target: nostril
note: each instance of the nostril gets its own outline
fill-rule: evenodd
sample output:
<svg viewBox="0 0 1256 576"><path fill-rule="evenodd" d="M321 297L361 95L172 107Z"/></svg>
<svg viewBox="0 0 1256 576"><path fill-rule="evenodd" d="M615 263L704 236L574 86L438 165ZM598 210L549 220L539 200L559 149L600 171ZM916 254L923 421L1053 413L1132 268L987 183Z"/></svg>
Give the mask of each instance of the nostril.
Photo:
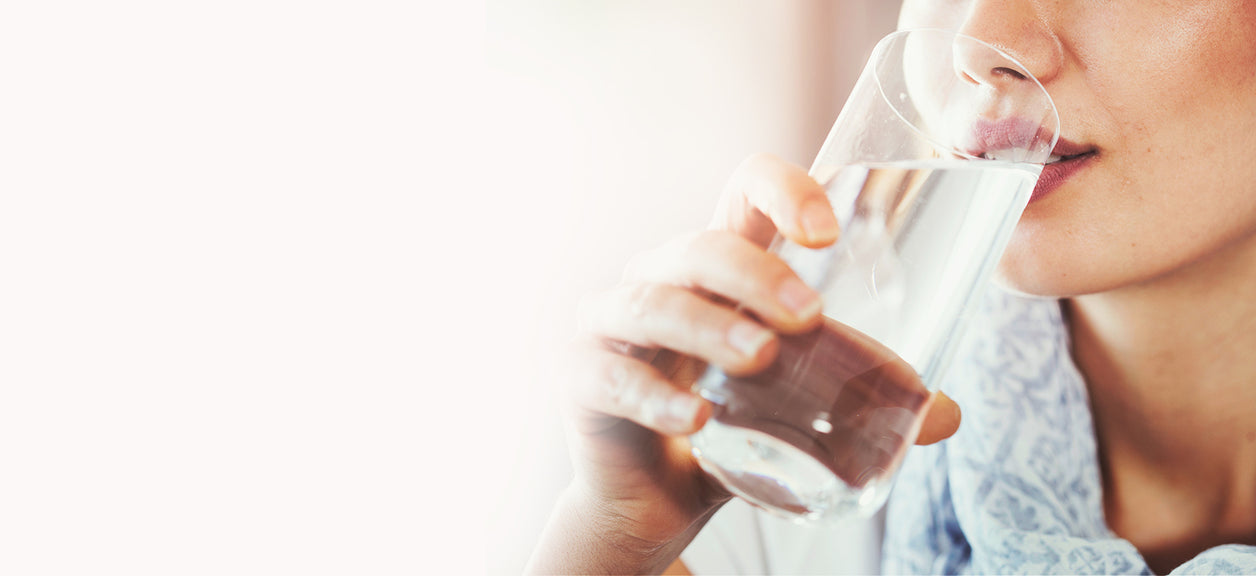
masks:
<svg viewBox="0 0 1256 576"><path fill-rule="evenodd" d="M992 70L992 74L996 77L1006 76L1010 76L1018 80L1023 80L1027 77L1022 73L1011 68L1003 67L997 67Z"/></svg>

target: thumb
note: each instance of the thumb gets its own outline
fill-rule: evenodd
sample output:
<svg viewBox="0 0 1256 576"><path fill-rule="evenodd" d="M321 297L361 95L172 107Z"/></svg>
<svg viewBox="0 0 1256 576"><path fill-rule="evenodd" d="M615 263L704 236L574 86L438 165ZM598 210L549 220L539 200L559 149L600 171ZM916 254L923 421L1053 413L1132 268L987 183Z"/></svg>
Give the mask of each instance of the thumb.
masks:
<svg viewBox="0 0 1256 576"><path fill-rule="evenodd" d="M956 432L960 424L961 418L961 411L959 406L950 398L940 391L936 391L929 407L916 442L919 445L928 445L948 438Z"/></svg>

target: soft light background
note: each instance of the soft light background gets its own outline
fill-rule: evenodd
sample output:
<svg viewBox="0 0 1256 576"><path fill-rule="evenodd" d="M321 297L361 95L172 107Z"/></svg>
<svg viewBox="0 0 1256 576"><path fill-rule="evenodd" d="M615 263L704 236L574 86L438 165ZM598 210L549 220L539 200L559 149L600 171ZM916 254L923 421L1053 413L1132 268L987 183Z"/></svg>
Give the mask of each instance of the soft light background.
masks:
<svg viewBox="0 0 1256 576"><path fill-rule="evenodd" d="M484 188L472 190L476 234L460 244L471 255L453 264L480 284L475 303L483 318L464 332L470 346L455 358L454 380L476 391L480 450L477 465L488 478L485 553L490 573L518 573L554 501L570 475L550 376L557 349L573 335L579 295L614 285L630 255L705 225L728 174L749 154L765 150L807 167L828 131L875 40L893 29L899 3L879 0L705 0L624 2L605 0L492 0L487 4L485 92L492 103L482 114L489 119L473 180Z"/></svg>
<svg viewBox="0 0 1256 576"><path fill-rule="evenodd" d="M489 0L484 2L225 0L210 3L49 1L7 4L0 22L0 508L0 574L379 574L518 573L568 472L549 374L555 349L571 335L578 295L612 285L630 254L704 225L725 178L745 155L768 150L805 166L823 138L874 40L892 27L896 3L876 0L736 1Z"/></svg>
<svg viewBox="0 0 1256 576"><path fill-rule="evenodd" d="M465 471L466 431L441 418L457 404L446 365L452 320L465 319L472 306L448 297L461 281L442 260L476 224L447 199L484 191L482 183L467 176L482 146L475 129L484 109L470 100L482 92L484 4L474 2L226 0L207 2L52 0L5 3L0 13L0 575L451 574L473 572L485 521L469 513ZM463 502L450 501L447 478L462 486ZM459 266L490 266L458 251ZM457 528L472 515L479 535Z"/></svg>

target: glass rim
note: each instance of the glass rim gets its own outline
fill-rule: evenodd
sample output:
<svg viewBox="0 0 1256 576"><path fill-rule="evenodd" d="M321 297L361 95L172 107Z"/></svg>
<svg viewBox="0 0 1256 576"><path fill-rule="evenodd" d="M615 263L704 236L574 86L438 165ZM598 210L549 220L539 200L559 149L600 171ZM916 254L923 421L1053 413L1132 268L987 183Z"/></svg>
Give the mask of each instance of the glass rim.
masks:
<svg viewBox="0 0 1256 576"><path fill-rule="evenodd" d="M929 34L938 34L954 39L965 39L990 50L1018 67L1018 72L1033 82L1043 96L1050 110L1050 117L1056 123L1047 153L1054 149L1060 137L1060 121L1058 108L1050 94L1036 76L1032 74L1026 66L1017 59L1003 50L983 40L950 29L927 27L896 29L878 41L869 59L870 62L879 62L885 57L885 53L899 38ZM953 146L939 142L906 118L886 92L881 76L874 67L872 74L875 81L878 93L888 106L903 123L925 140L952 152L967 160L986 160L957 149Z"/></svg>

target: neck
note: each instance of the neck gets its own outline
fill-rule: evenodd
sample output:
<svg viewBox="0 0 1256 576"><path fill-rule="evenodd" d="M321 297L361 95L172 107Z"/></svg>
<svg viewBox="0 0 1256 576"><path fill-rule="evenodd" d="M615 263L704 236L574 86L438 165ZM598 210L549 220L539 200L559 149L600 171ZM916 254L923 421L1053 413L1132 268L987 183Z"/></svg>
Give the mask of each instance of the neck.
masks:
<svg viewBox="0 0 1256 576"><path fill-rule="evenodd" d="M1172 274L1119 290L1074 298L1067 303L1076 361L1088 383L1099 446L1109 524L1122 537L1121 518L1130 518L1131 506L1144 506L1141 520L1177 522L1179 532L1212 528L1215 534L1231 534L1222 540L1251 540L1256 532L1256 437L1256 241L1246 241ZM1149 528L1168 540L1165 528ZM1141 528L1125 526L1136 534Z"/></svg>

